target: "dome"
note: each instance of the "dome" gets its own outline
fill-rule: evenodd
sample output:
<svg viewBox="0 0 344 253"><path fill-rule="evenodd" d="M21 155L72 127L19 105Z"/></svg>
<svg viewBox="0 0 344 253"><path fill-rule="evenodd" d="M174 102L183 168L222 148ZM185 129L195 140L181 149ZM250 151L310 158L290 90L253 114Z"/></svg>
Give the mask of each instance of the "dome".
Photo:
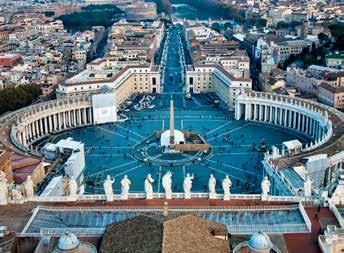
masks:
<svg viewBox="0 0 344 253"><path fill-rule="evenodd" d="M67 231L66 233L59 238L57 245L57 249L59 250L66 251L70 251L76 249L80 244L80 242L77 237L73 234Z"/></svg>
<svg viewBox="0 0 344 253"><path fill-rule="evenodd" d="M161 147L168 147L170 144L170 130L166 130L161 134L161 138L160 143L161 143ZM178 130L174 130L174 144L178 144L183 143L185 142L184 133Z"/></svg>
<svg viewBox="0 0 344 253"><path fill-rule="evenodd" d="M261 231L260 231L257 233L253 234L249 241L248 242L248 246L250 249L258 251L263 250L268 250L272 248L272 244L267 234Z"/></svg>

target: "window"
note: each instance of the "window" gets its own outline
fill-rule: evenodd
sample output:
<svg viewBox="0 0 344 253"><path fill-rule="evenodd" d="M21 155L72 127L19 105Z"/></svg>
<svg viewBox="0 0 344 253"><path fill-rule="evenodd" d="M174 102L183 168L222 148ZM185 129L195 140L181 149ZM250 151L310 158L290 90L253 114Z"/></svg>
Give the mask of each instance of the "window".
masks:
<svg viewBox="0 0 344 253"><path fill-rule="evenodd" d="M189 77L189 84L192 85L193 85L193 77Z"/></svg>

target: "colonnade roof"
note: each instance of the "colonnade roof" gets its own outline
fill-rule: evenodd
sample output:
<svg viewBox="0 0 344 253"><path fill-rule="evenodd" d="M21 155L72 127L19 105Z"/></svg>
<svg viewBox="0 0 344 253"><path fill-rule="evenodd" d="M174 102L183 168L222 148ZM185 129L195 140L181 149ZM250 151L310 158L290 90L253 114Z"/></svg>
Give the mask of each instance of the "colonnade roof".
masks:
<svg viewBox="0 0 344 253"><path fill-rule="evenodd" d="M283 168L291 166L301 162L305 158L309 156L320 154L327 154L329 157L344 150L344 114L341 112L331 107L316 102L298 98L291 98L287 96L270 93L266 93L253 91L245 91L245 94L251 96L253 102L256 95L258 99L266 95L273 98L278 99L295 99L303 104L308 104L316 110L324 111L328 113L328 119L332 122L333 133L330 139L325 143L318 148L314 150L290 157L278 158L273 161L274 166L278 168Z"/></svg>

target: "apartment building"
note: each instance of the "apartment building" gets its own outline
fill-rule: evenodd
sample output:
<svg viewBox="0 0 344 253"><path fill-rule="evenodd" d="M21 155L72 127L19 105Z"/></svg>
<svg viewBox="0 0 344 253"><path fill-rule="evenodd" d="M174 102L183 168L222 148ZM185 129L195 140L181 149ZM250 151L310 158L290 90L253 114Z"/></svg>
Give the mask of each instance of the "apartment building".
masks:
<svg viewBox="0 0 344 253"><path fill-rule="evenodd" d="M125 20L123 20L115 24L114 24L109 35L109 47L108 56L116 59L122 61L138 61L143 63L148 62L153 62L154 55L156 51L160 45L163 35L164 30L164 26L162 22L158 21L143 24L143 23L130 22L130 23Z"/></svg>
<svg viewBox="0 0 344 253"><path fill-rule="evenodd" d="M131 96L134 94L143 93L160 93L160 73L157 66L141 65L120 65L116 67L108 68L104 68L97 66L97 63L93 63L91 67L88 67L83 71L58 85L58 89L56 90L58 98L69 96L89 95L99 93L105 90L111 90L115 93L117 106L118 106ZM98 60L99 65L102 65L105 61Z"/></svg>
<svg viewBox="0 0 344 253"><path fill-rule="evenodd" d="M334 86L327 83L321 83L319 86L319 95L318 97L319 101L323 103L333 107L337 109L342 110L344 109L344 86Z"/></svg>
<svg viewBox="0 0 344 253"><path fill-rule="evenodd" d="M225 68L218 64L203 64L201 65L187 66L186 75L186 90L192 93L196 93L215 92L229 107L233 107L237 96L243 89L252 89L252 81L249 77L245 76L240 78L237 78L228 72Z"/></svg>

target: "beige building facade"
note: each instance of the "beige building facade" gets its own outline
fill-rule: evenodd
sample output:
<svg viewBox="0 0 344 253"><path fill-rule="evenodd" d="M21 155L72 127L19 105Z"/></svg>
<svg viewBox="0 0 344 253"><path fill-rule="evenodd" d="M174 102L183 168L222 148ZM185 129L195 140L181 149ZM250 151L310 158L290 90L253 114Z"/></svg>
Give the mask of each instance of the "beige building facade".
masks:
<svg viewBox="0 0 344 253"><path fill-rule="evenodd" d="M225 69L222 66L214 64L212 65L208 65L204 64L204 65L189 66L186 72L186 91L193 93L199 93L214 92L230 107L234 106L235 99L242 90L248 89L252 89L252 81L249 77L237 78L232 75Z"/></svg>

